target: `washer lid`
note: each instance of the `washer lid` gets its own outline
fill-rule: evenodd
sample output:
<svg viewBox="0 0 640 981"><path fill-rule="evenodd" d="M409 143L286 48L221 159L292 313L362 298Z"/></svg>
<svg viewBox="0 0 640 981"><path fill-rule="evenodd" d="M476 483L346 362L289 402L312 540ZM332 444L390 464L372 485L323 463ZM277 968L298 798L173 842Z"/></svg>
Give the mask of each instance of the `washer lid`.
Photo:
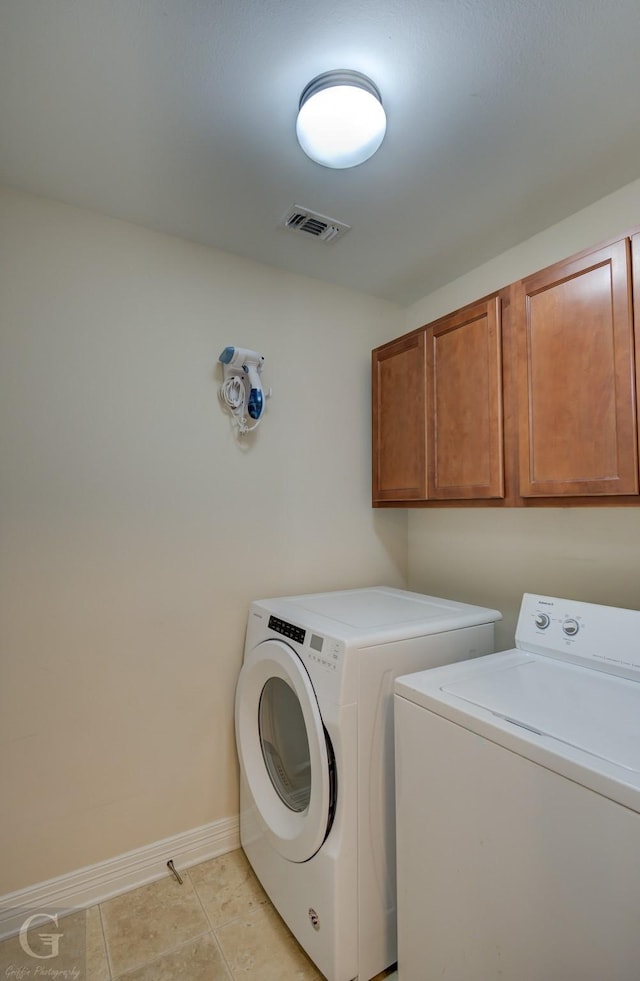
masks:
<svg viewBox="0 0 640 981"><path fill-rule="evenodd" d="M640 774L640 683L541 657L525 657L521 663L486 670L474 677L443 686L442 691L459 697L469 704L482 707L507 721L538 734L550 737L598 758Z"/></svg>
<svg viewBox="0 0 640 981"><path fill-rule="evenodd" d="M435 668L395 679L395 693L399 696L513 752L558 773L640 813L640 683L539 655L512 650ZM433 751L447 753L444 743Z"/></svg>

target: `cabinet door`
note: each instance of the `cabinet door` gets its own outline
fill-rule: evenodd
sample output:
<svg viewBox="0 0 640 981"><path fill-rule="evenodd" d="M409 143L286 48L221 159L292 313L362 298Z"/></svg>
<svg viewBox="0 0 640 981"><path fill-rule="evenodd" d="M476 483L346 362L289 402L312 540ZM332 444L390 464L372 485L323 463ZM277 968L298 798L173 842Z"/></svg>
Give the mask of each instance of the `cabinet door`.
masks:
<svg viewBox="0 0 640 981"><path fill-rule="evenodd" d="M519 338L518 396L519 414L519 464L520 490L522 497L636 494L638 490L635 390L633 375L633 337L629 243L626 239L581 258L560 263L521 282L516 289Z"/></svg>
<svg viewBox="0 0 640 981"><path fill-rule="evenodd" d="M495 297L443 319L427 329L428 451L428 498L434 500L503 498L504 494L500 299Z"/></svg>
<svg viewBox="0 0 640 981"><path fill-rule="evenodd" d="M426 375L424 330L374 350L372 356L373 450L373 502L425 500L426 495L426 464L425 385Z"/></svg>
<svg viewBox="0 0 640 981"><path fill-rule="evenodd" d="M632 289L633 295L633 308L635 355L636 414L636 424L639 442L640 443L640 331L640 233L632 235L631 242L633 285Z"/></svg>

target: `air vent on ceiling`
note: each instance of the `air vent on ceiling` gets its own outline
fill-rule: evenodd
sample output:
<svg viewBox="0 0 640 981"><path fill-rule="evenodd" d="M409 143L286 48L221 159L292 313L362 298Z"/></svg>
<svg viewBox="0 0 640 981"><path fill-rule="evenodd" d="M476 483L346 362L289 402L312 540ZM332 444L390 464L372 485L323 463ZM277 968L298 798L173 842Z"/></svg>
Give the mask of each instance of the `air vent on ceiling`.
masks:
<svg viewBox="0 0 640 981"><path fill-rule="evenodd" d="M335 241L349 231L351 226L294 204L288 211L282 220L281 225L287 230L306 233L328 244Z"/></svg>

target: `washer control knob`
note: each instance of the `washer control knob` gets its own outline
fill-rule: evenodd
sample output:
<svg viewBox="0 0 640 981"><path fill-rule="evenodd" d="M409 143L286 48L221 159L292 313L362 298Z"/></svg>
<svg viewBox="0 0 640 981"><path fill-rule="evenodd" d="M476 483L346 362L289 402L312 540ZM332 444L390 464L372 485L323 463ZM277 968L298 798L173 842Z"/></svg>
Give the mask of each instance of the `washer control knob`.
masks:
<svg viewBox="0 0 640 981"><path fill-rule="evenodd" d="M550 619L547 613L538 613L535 618L535 624L538 629L543 630L547 629L550 623Z"/></svg>
<svg viewBox="0 0 640 981"><path fill-rule="evenodd" d="M575 636L578 632L580 628L578 622L574 619L571 618L564 621L562 627L563 631L567 636L571 637Z"/></svg>

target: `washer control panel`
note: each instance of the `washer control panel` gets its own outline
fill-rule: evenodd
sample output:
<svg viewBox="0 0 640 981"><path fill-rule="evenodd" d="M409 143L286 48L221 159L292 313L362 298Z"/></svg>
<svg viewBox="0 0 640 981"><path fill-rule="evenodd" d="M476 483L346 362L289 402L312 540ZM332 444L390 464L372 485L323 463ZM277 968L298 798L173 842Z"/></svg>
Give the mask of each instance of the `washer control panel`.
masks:
<svg viewBox="0 0 640 981"><path fill-rule="evenodd" d="M522 650L559 657L640 680L640 611L617 608L534 594L524 594L516 634L516 646Z"/></svg>

